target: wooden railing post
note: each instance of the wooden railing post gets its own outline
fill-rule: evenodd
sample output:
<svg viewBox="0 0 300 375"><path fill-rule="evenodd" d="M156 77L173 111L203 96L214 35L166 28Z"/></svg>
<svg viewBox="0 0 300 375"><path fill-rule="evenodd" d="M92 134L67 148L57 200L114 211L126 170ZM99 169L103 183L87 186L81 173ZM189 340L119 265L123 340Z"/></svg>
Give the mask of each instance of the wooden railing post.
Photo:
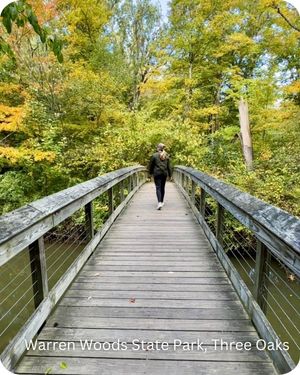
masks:
<svg viewBox="0 0 300 375"><path fill-rule="evenodd" d="M121 180L119 185L120 191L120 197L122 203L124 199L124 180Z"/></svg>
<svg viewBox="0 0 300 375"><path fill-rule="evenodd" d="M132 176L131 174L128 178L128 193L130 193L132 189Z"/></svg>
<svg viewBox="0 0 300 375"><path fill-rule="evenodd" d="M220 203L218 202L217 202L216 221L216 237L218 241L221 245L223 248L223 233L224 215L224 209Z"/></svg>
<svg viewBox="0 0 300 375"><path fill-rule="evenodd" d="M93 202L91 201L85 205L85 228L88 240L91 240L94 236L94 231L93 212Z"/></svg>
<svg viewBox="0 0 300 375"><path fill-rule="evenodd" d="M204 189L202 188L201 187L200 202L200 212L203 217L205 216L205 209L206 201L205 203L206 199L206 193Z"/></svg>
<svg viewBox="0 0 300 375"><path fill-rule="evenodd" d="M257 240L256 258L255 271L254 297L264 313L266 310L267 288L268 280L267 275L269 268L268 264L269 264L271 259L271 255L267 248L261 241Z"/></svg>
<svg viewBox="0 0 300 375"><path fill-rule="evenodd" d="M113 194L113 187L109 188L111 189L108 189L109 206L109 215L111 215L113 213L114 209Z"/></svg>
<svg viewBox="0 0 300 375"><path fill-rule="evenodd" d="M43 299L47 297L48 293L48 282L46 261L45 252L44 241L43 236L29 245L29 253L31 269L32 285L33 285L34 303L36 309L43 300Z"/></svg>
<svg viewBox="0 0 300 375"><path fill-rule="evenodd" d="M192 181L191 192L191 201L194 206L195 204L195 196L196 184L194 180L190 180Z"/></svg>

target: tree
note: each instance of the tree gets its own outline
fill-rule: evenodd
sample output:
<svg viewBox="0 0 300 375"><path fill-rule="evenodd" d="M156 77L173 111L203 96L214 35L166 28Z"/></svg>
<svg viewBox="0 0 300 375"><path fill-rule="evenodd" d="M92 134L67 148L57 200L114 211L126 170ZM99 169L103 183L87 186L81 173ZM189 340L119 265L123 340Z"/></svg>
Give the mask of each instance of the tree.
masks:
<svg viewBox="0 0 300 375"><path fill-rule="evenodd" d="M113 47L116 51L120 51L126 65L129 69L131 78L130 86L129 105L131 109L135 110L138 108L141 92L142 85L146 83L153 68L156 62L154 46L155 42L159 35L160 15L157 7L152 4L150 0L138 0L134 2L130 0L123 0L119 5L111 21L111 37L113 41Z"/></svg>
<svg viewBox="0 0 300 375"><path fill-rule="evenodd" d="M242 99L241 98L239 105L240 126L241 132L241 138L244 157L246 165L248 170L252 170L253 168L253 151L252 140L249 121L249 116L248 103Z"/></svg>

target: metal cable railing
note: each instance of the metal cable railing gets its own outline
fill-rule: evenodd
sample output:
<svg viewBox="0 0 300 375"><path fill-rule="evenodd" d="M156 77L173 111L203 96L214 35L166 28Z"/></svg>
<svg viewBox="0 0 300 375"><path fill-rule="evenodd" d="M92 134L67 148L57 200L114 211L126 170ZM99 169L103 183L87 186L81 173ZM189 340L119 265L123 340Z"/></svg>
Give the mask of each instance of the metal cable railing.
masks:
<svg viewBox="0 0 300 375"><path fill-rule="evenodd" d="M0 347L1 359L7 368L11 369L26 348L24 342L24 336L28 340L33 338L33 328L41 326L63 293L67 288L122 209L131 197L146 180L147 176L145 168L139 166L122 169L83 183L35 202L0 218L0 224L3 229L0 236Z"/></svg>
<svg viewBox="0 0 300 375"><path fill-rule="evenodd" d="M176 167L174 173L174 179L189 202L196 216L211 244L232 281L261 336L273 342L277 339L282 342L287 342L289 347L288 353L280 349L274 351L270 350L269 353L280 372L289 372L299 360L300 346L300 258L299 237L300 221L296 218L281 210L265 203L224 183L193 169L184 167Z"/></svg>
<svg viewBox="0 0 300 375"><path fill-rule="evenodd" d="M31 261L26 263L21 271L17 272L17 274L9 281L5 284L3 283L4 285L0 291L0 294L4 293L4 291L10 287L15 281L25 273L27 268L32 266L33 260ZM18 283L16 287L20 286L19 285ZM3 299L1 302L3 303ZM29 275L30 277L30 274Z"/></svg>

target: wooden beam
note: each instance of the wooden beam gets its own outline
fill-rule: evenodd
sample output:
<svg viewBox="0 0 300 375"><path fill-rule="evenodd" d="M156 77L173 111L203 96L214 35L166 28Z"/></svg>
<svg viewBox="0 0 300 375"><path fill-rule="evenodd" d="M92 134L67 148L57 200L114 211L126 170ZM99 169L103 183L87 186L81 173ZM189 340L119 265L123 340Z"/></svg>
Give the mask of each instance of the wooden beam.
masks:
<svg viewBox="0 0 300 375"><path fill-rule="evenodd" d="M113 187L108 190L108 196L109 204L108 202L109 211L109 215L113 215L112 214L114 210L114 200Z"/></svg>
<svg viewBox="0 0 300 375"><path fill-rule="evenodd" d="M255 274L254 297L261 308L263 312L266 312L266 303L268 287L268 280L267 276L269 269L269 264L271 260L271 254L266 247L260 240L257 243L256 255Z"/></svg>
<svg viewBox="0 0 300 375"><path fill-rule="evenodd" d="M192 183L191 190L191 201L194 206L195 203L195 196L196 184L194 180L192 180L191 183Z"/></svg>
<svg viewBox="0 0 300 375"><path fill-rule="evenodd" d="M90 202L85 205L85 228L87 235L87 239L90 240L94 237L94 228L93 209L93 202Z"/></svg>
<svg viewBox="0 0 300 375"><path fill-rule="evenodd" d="M124 199L124 180L121 180L119 184L120 194L120 199L122 203Z"/></svg>
<svg viewBox="0 0 300 375"><path fill-rule="evenodd" d="M206 201L206 191L202 188L201 187L200 200L200 212L203 217L205 217Z"/></svg>
<svg viewBox="0 0 300 375"><path fill-rule="evenodd" d="M216 237L219 242L223 248L223 234L224 216L224 208L218 203L217 202L216 220Z"/></svg>
<svg viewBox="0 0 300 375"><path fill-rule="evenodd" d="M47 296L48 294L48 285L47 268L46 263L44 241L42 236L40 238L29 245L29 254L31 270L32 282L34 298L34 303L36 309Z"/></svg>

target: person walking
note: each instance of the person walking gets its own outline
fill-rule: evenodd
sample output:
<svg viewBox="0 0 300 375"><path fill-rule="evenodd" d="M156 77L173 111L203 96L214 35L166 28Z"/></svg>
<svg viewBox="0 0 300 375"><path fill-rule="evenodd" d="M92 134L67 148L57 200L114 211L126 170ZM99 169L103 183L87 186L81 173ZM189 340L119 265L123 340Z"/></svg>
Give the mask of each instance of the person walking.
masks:
<svg viewBox="0 0 300 375"><path fill-rule="evenodd" d="M154 180L156 188L156 192L158 203L157 209L160 210L164 206L165 186L168 175L171 180L172 172L170 164L170 160L168 155L165 150L165 146L163 143L159 143L157 147L157 152L153 154L150 160L149 167L149 174L154 176Z"/></svg>

